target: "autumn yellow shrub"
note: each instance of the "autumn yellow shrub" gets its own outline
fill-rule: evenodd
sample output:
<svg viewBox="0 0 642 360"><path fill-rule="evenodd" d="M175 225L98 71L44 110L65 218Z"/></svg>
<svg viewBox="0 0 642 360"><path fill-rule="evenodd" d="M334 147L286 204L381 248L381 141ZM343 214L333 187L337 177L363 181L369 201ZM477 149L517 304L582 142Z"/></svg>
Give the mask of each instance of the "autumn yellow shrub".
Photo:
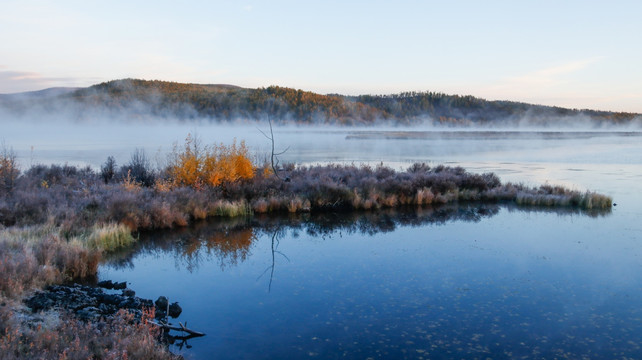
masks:
<svg viewBox="0 0 642 360"><path fill-rule="evenodd" d="M203 171L205 176L205 183L210 186L217 186L222 183L226 183L237 181L243 179L251 179L254 175L254 167L250 159L248 149L243 141L238 147L235 140L231 146L220 145L210 147L205 156Z"/></svg>
<svg viewBox="0 0 642 360"><path fill-rule="evenodd" d="M248 149L243 141L238 146L235 140L229 147L223 144L207 146L202 146L198 138L188 135L184 147L180 150L176 144L169 160L170 165L168 169L174 185L179 186L190 186L198 189L205 185L215 187L224 184L246 179L250 179L254 176L255 168L250 159Z"/></svg>

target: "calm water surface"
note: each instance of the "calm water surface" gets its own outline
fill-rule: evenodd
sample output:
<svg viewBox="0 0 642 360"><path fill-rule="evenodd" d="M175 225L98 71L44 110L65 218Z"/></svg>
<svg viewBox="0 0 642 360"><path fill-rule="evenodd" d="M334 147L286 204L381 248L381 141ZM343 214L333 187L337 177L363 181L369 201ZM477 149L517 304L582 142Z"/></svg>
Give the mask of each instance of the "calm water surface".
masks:
<svg viewBox="0 0 642 360"><path fill-rule="evenodd" d="M172 345L171 349L189 358L253 359L270 358L462 358L497 359L528 358L614 359L642 357L642 139L641 133L530 132L428 132L277 129L277 147L290 147L281 160L302 163L384 163L399 169L415 161L459 165L476 172L496 172L502 180L537 185L548 182L582 190L591 189L612 196L617 204L611 212L598 214L489 206L456 207L370 214L335 214L321 218L311 217L252 219L204 223L187 229L143 235L139 246L101 266L100 278L128 282L139 296L156 299L160 294L180 303L184 310L179 319L207 336ZM3 127L5 141L16 150L22 163L66 162L99 166L108 155L115 155L119 164L125 163L136 146L162 158L174 141L181 141L188 132L197 133L207 142L227 142L233 137L246 140L254 151L265 155L269 145L255 127L133 126L120 128L82 125L66 130L16 124Z"/></svg>
<svg viewBox="0 0 642 360"><path fill-rule="evenodd" d="M149 234L138 248L101 268L101 278L129 281L140 296L153 298L164 294L184 307L180 320L209 335L171 349L192 358L441 358L603 358L640 358L642 354L642 196L642 142L639 134L598 134L566 133L561 136L494 134L439 136L417 134L322 132L315 141L302 142L285 154L286 160L305 162L383 162L399 168L417 160L463 166L477 172L495 171L505 181L516 181L534 185L548 182L580 189L593 189L613 196L617 205L611 212L600 214L497 207L467 207L366 215L334 215L327 219L301 218L264 223L261 219L239 220L232 224L210 223L172 233Z"/></svg>

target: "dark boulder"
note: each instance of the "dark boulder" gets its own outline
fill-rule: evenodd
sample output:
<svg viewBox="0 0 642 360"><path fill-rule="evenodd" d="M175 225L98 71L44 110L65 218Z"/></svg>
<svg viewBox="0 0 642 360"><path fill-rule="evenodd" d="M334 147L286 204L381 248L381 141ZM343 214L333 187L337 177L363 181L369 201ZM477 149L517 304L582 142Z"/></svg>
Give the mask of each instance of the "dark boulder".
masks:
<svg viewBox="0 0 642 360"><path fill-rule="evenodd" d="M169 305L169 313L168 315L173 318L177 318L182 313L182 309L179 305L178 302L175 302Z"/></svg>
<svg viewBox="0 0 642 360"><path fill-rule="evenodd" d="M113 289L117 290L121 290L126 288L127 286L126 282L117 282L113 283Z"/></svg>
<svg viewBox="0 0 642 360"><path fill-rule="evenodd" d="M155 305L157 309L162 311L166 311L168 304L168 300L165 296L161 296L155 301Z"/></svg>
<svg viewBox="0 0 642 360"><path fill-rule="evenodd" d="M113 289L114 287L114 285L112 281L110 280L105 280L97 283L97 287L98 286L102 288L109 289Z"/></svg>

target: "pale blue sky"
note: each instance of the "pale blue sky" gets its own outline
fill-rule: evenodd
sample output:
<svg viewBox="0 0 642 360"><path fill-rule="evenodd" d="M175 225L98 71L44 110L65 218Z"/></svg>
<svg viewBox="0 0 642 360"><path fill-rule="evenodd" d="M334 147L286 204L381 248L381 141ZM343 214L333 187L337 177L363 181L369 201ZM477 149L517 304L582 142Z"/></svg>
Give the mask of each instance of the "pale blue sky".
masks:
<svg viewBox="0 0 642 360"><path fill-rule="evenodd" d="M23 1L0 1L0 93L36 90L56 86L87 86L104 81L126 77L200 83L224 83L250 87L278 85L325 93L360 94L382 94L410 90L468 94L492 100L503 99L567 107L642 112L642 1L328 1Z"/></svg>

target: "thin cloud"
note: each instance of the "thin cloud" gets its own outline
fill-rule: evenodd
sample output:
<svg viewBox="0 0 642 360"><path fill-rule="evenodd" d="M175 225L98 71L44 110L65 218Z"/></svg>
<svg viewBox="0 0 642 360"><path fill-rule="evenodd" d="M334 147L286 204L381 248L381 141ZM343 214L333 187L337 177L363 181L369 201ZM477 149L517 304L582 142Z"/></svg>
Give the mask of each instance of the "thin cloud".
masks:
<svg viewBox="0 0 642 360"><path fill-rule="evenodd" d="M60 77L48 77L36 72L5 70L8 67L0 65L0 93L13 93L38 90L53 87L65 87L84 86L93 83L100 81L96 78L88 79L89 78Z"/></svg>
<svg viewBox="0 0 642 360"><path fill-rule="evenodd" d="M521 101L568 107L584 107L591 106L602 97L591 91L577 91L576 87L580 82L578 75L587 71L594 65L604 59L603 57L593 57L586 59L571 61L531 71L522 75L505 77L494 84L482 88L480 92L486 97L495 99Z"/></svg>
<svg viewBox="0 0 642 360"><path fill-rule="evenodd" d="M546 68L520 76L507 78L507 83L513 85L519 84L528 85L534 85L543 84L543 85L559 83L565 80L561 78L565 75L571 74L586 68L600 60L600 58L592 58L583 60L570 62L560 65Z"/></svg>

